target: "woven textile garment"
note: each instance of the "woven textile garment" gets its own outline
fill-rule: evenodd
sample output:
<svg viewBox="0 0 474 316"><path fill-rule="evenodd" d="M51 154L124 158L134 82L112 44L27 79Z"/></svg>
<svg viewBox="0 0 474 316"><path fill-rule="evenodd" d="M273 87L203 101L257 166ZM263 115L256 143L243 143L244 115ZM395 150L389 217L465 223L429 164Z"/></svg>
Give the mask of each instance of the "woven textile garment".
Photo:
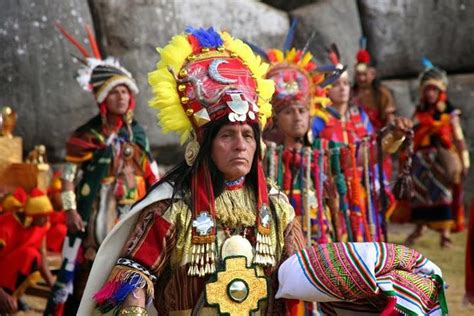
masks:
<svg viewBox="0 0 474 316"><path fill-rule="evenodd" d="M440 269L436 265L419 253L404 246L384 243L331 243L333 244L318 245L304 249L291 257L283 263L279 271L279 279L280 285L276 298L281 297L321 302L321 307L324 312L330 315L355 314L377 313L381 315L391 315L395 310L405 315L447 315L447 307L444 294L444 287Z"/></svg>

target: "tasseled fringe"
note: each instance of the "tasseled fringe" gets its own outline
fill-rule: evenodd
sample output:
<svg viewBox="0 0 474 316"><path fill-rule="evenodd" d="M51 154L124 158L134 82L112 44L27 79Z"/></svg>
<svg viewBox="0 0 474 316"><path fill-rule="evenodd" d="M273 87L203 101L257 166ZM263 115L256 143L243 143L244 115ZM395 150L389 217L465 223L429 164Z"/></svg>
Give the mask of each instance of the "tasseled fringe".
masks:
<svg viewBox="0 0 474 316"><path fill-rule="evenodd" d="M191 250L191 262L188 271L188 276L197 276L202 277L206 275L216 273L216 249L215 240L211 239L213 240L205 243L193 243Z"/></svg>
<svg viewBox="0 0 474 316"><path fill-rule="evenodd" d="M275 159L276 145L274 142L270 142L270 143L268 146L268 151L267 155L268 163L268 168L267 173L269 176L267 177L273 181L277 181L275 173L276 173L275 166Z"/></svg>
<svg viewBox="0 0 474 316"><path fill-rule="evenodd" d="M103 286L93 297L96 303L98 309L101 313L105 313L122 304L129 294L135 290L140 288L146 290L146 301L154 297L154 287L152 281L146 275L139 271L128 267L120 266L115 266L112 271L107 281Z"/></svg>
<svg viewBox="0 0 474 316"><path fill-rule="evenodd" d="M261 228L266 229L260 225L259 227L256 238L257 239L256 244L256 253L254 259L254 263L258 265L265 266L273 266L276 264L275 255L273 244L271 238L269 234L265 234L265 232L260 231Z"/></svg>

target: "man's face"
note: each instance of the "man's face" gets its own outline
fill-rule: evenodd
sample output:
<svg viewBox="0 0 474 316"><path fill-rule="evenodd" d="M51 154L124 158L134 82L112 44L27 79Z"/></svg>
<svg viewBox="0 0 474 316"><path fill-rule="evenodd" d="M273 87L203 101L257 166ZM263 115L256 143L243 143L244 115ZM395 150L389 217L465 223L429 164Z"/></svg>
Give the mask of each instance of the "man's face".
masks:
<svg viewBox="0 0 474 316"><path fill-rule="evenodd" d="M305 105L297 104L293 104L288 106L287 106L276 115L277 123L279 129L285 136L295 138L300 138L304 136L307 132L309 128L310 113L308 109Z"/></svg>
<svg viewBox="0 0 474 316"><path fill-rule="evenodd" d="M438 101L440 92L440 89L433 85L429 85L423 90L425 102L426 102L429 104L434 104Z"/></svg>
<svg viewBox="0 0 474 316"><path fill-rule="evenodd" d="M108 113L115 115L124 115L127 111L129 106L130 98L130 93L128 89L125 85L119 85L114 87L108 95L106 99L106 106Z"/></svg>
<svg viewBox="0 0 474 316"><path fill-rule="evenodd" d="M364 71L356 71L355 78L355 80L358 86L363 87L367 87L371 86L376 76L376 72L375 68L371 67L369 67Z"/></svg>
<svg viewBox="0 0 474 316"><path fill-rule="evenodd" d="M226 124L220 128L212 143L211 154L211 158L220 172L222 172L226 180L234 180L246 175L249 173L251 168L256 149L256 141L253 128L247 124Z"/></svg>
<svg viewBox="0 0 474 316"><path fill-rule="evenodd" d="M328 96L331 100L334 105L338 105L341 104L346 103L349 101L350 97L350 83L347 75L343 75L337 80L333 83L331 88L328 92Z"/></svg>

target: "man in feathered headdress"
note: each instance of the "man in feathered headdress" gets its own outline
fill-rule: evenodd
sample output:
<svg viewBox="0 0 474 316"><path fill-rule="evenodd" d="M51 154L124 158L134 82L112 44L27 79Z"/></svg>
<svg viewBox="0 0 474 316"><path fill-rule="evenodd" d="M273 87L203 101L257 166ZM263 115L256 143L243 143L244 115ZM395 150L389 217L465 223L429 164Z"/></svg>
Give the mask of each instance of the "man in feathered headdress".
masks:
<svg viewBox="0 0 474 316"><path fill-rule="evenodd" d="M161 57L156 70L150 73L149 80L155 95L151 105L159 110L159 122L164 130L179 132L182 142L187 141L185 159L166 175L113 231L99 249L79 311L80 314L91 314L96 307L103 313L115 309L117 315L146 315L156 308L160 314L209 315L217 312L247 315L252 311L281 315L286 313L284 301L275 301L270 289L275 286L278 263L303 245L301 229L285 196L266 184L261 158L261 130L271 113L270 100L274 90L273 82L264 78L267 68L246 44L224 32L216 32L213 28L199 29L188 28L187 32L173 37L169 44L159 50Z"/></svg>
<svg viewBox="0 0 474 316"><path fill-rule="evenodd" d="M74 130L66 145L66 161L62 173L62 191L61 196L63 207L67 214L68 235L65 240L63 248L64 261L46 309L46 314L75 314L78 306L89 271L99 246L113 227L128 211L131 205L144 196L147 188L157 180L157 168L150 151L148 140L142 127L134 120L135 96L138 92L138 88L131 74L112 57L102 59L91 31L87 29L93 53L93 56L60 26L60 30L84 55L84 67L79 69L77 79L83 88L92 92L98 105L99 113L85 124ZM80 172L81 178L75 178ZM68 304L64 305L69 296Z"/></svg>
<svg viewBox="0 0 474 316"><path fill-rule="evenodd" d="M309 237L307 242L327 242L331 240L331 231L333 226L328 223L328 219L322 208L318 209L315 188L315 183L313 183L314 162L311 162L313 141L311 130L311 117L316 113L327 116L332 114L325 111L325 107L330 101L325 95L325 90L321 87L336 79L340 73L340 69L333 65L318 67L314 61L311 53L293 48L284 48L284 52L278 49L271 49L266 53L266 57L271 64L266 76L275 82L275 92L272 98L273 114L271 128L279 133L281 140L275 138L268 143L267 162L267 176L281 187L288 196L299 220L303 223Z"/></svg>

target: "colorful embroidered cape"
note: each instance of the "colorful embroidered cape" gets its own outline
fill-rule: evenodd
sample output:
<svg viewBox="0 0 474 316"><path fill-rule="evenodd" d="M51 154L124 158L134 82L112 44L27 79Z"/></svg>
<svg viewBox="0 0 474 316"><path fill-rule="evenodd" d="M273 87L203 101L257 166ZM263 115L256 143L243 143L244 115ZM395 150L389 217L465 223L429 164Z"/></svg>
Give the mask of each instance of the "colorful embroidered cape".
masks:
<svg viewBox="0 0 474 316"><path fill-rule="evenodd" d="M354 105L350 105L346 113L344 120L338 119L333 116L329 116L328 118L317 115L313 118L312 125L312 130L314 138L320 138L348 144L354 144L361 141L364 137L372 135L374 133L374 129L366 112L359 107Z"/></svg>
<svg viewBox="0 0 474 316"><path fill-rule="evenodd" d="M120 128L114 137L109 137L102 132L102 122L99 114L84 125L78 128L69 139L66 145L66 160L75 163L80 163L83 174L81 181L77 187L77 200L78 210L84 221L88 221L93 205L96 200L104 178L109 177L117 177L115 191L118 201L122 200L128 204L127 200L135 201L144 195L146 183L141 179L145 179L149 186L156 181L157 177L150 166L153 162L147 137L143 128L134 120L131 125L131 133L125 127ZM126 170L125 166L130 166L133 171L132 177L137 176L132 187L127 179L120 179L122 173ZM124 152L126 143L130 145L133 152L130 162L125 163Z"/></svg>
<svg viewBox="0 0 474 316"><path fill-rule="evenodd" d="M68 233L63 251L63 263L46 308L46 314L62 315L64 311L75 315L91 264L101 243L114 226L128 211L130 206L145 195L147 187L157 180L157 175L153 167L154 162L151 155L147 138L143 129L135 120L129 126L124 126L114 133L104 133L101 115L97 115L74 132L66 144L66 161L78 164L82 175L76 188L77 210L83 221L87 223L86 231L75 234Z"/></svg>
<svg viewBox="0 0 474 316"><path fill-rule="evenodd" d="M357 166L356 145L349 145L320 138L313 142L312 148L306 147L299 151L287 150L281 145L276 147L272 143L268 148L265 161L267 177L278 185L288 196L297 216L301 222L307 238L311 238L313 242L322 243L338 241L383 241L383 235L381 217L381 197L378 191L380 185L374 160L375 152L375 143L370 141L368 151L371 158L368 166L361 167ZM367 170L367 174L361 171Z"/></svg>
<svg viewBox="0 0 474 316"><path fill-rule="evenodd" d="M108 236L99 249L79 310L79 314L92 314L96 306L91 299L93 295L101 311L109 311L120 305L127 295L137 288L145 289L148 299L154 299L154 306L160 313L167 314L173 311L190 312L198 303L207 278L187 276L191 258L190 250L191 240L190 230L192 222L190 209L182 199L170 205L172 190L168 184L163 184L151 191L146 198L137 204L125 219L118 224ZM232 230L246 226L250 227L248 239L253 244L254 240L252 228L255 224L255 213L242 212L241 206L256 204L255 198L245 192L224 193L216 199L218 226L217 241L219 246L226 237L223 230L225 225ZM272 238L276 241L275 245L279 250L279 258L284 258L305 246L298 222L294 220L294 213L284 196L273 190L270 196L278 218L276 229L272 229ZM284 312L281 302L274 302L273 297L269 297L267 308L279 314ZM276 276L275 271L262 271L268 275ZM207 311L209 307L205 306L203 312ZM231 214L241 214L236 217Z"/></svg>
<svg viewBox="0 0 474 316"><path fill-rule="evenodd" d="M276 297L281 298L300 299L321 302L321 309L329 315L338 315L338 311L350 311L356 313L382 313L379 315L390 315L395 310L405 315L447 315L447 306L444 294L444 283L441 277L441 271L437 266L422 255L415 251L400 245L381 243L331 243L333 244L317 245L305 249L292 256L281 265L279 272L279 281L280 285Z"/></svg>
<svg viewBox="0 0 474 316"><path fill-rule="evenodd" d="M321 180L319 175L327 174L327 160L323 157L319 158L314 155L319 153L313 153L310 147L304 147L300 151L285 149L283 145L275 147L273 143L268 149L265 159L266 175L271 181L277 184L289 198L290 203L294 209L296 217L300 222L304 232L313 242L324 243L336 240L333 230L330 211L323 200L323 189ZM305 152L309 150L312 153L308 156ZM318 205L318 199L322 201L321 205Z"/></svg>
<svg viewBox="0 0 474 316"><path fill-rule="evenodd" d="M338 119L334 116L324 117L316 115L313 119L312 127L313 135L321 140L322 144L327 143L332 144L329 152L335 153L340 152L339 157L331 160L331 170L338 170L344 175L336 177L335 186L341 198L333 203L339 207L345 216L339 221L352 229L346 229L348 236L347 241L383 241L386 236L384 215L392 206L394 199L388 185L387 178L384 173L381 177L379 172L377 142L374 129L366 113L359 107L355 105L350 105L343 119ZM357 161L362 161L362 166L351 161L354 155ZM335 163L340 159L339 168ZM344 177L348 185L343 185ZM358 179L358 183L349 179ZM384 190L379 189L384 186Z"/></svg>

